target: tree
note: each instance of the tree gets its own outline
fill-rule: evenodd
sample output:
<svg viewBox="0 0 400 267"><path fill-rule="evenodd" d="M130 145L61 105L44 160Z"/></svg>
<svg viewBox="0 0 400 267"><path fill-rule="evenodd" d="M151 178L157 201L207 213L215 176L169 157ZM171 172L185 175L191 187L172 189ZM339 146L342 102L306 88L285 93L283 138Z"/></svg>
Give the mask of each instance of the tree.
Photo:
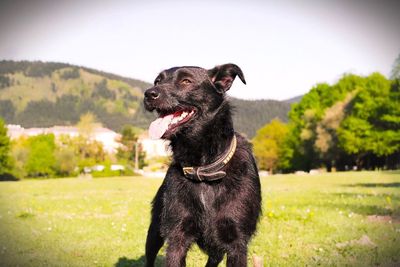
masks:
<svg viewBox="0 0 400 267"><path fill-rule="evenodd" d="M307 93L298 104L294 104L289 114L288 132L281 147L280 165L286 172L300 169L307 170L324 166L329 170L331 166L343 170L356 164L360 168L395 168L400 164L400 80L395 78L392 82L379 73L373 73L366 77L348 74L344 75L337 83L332 85L324 84L318 84Z"/></svg>
<svg viewBox="0 0 400 267"><path fill-rule="evenodd" d="M392 67L391 74L390 78L393 80L396 79L400 79L400 53L397 58L394 62Z"/></svg>
<svg viewBox="0 0 400 267"><path fill-rule="evenodd" d="M5 88L9 87L12 83L12 82L9 77L2 75L0 75L0 90L4 88Z"/></svg>
<svg viewBox="0 0 400 267"><path fill-rule="evenodd" d="M348 115L343 121L338 131L338 136L341 147L350 155L354 156L357 165L359 169L365 168L370 169L383 167L388 164L388 160L395 154L400 152L400 112L399 101L400 97L398 85L398 81L389 81L382 74L375 73L365 78L365 83L363 89L358 91L352 103L352 107Z"/></svg>
<svg viewBox="0 0 400 267"><path fill-rule="evenodd" d="M95 87L92 94L92 97L97 98L99 97L109 99L115 100L116 98L116 93L108 88L107 85L107 81L108 80L104 79L100 82L95 84Z"/></svg>
<svg viewBox="0 0 400 267"><path fill-rule="evenodd" d="M0 100L0 117L2 117L7 123L11 123L14 119L16 113L16 109L11 100Z"/></svg>
<svg viewBox="0 0 400 267"><path fill-rule="evenodd" d="M16 120L17 121L26 127L26 126L30 127L45 126L45 127L53 125L56 120L56 114L57 114L54 103L46 99L43 99L38 101L29 101L24 111L18 114Z"/></svg>
<svg viewBox="0 0 400 267"><path fill-rule="evenodd" d="M80 117L80 119L77 125L79 132L79 133L83 138L87 139L91 139L93 136L95 129L101 127L101 124L97 122L95 117L92 113L88 112L86 113Z"/></svg>
<svg viewBox="0 0 400 267"><path fill-rule="evenodd" d="M272 172L279 166L279 160L281 152L280 148L288 130L286 124L282 123L279 119L274 119L259 130L258 130L256 135L253 139L252 142L254 146L254 153L258 163L260 169L266 169Z"/></svg>
<svg viewBox="0 0 400 267"><path fill-rule="evenodd" d="M329 173L334 165L341 170L346 169L338 163L343 161L341 158L342 154L338 142L337 130L345 117L347 108L349 104L354 97L356 91L347 94L346 98L342 101L337 102L329 108L326 109L323 116L319 122L317 122L315 132L316 130L316 139L314 144L314 148L327 169Z"/></svg>
<svg viewBox="0 0 400 267"><path fill-rule="evenodd" d="M60 78L65 80L72 79L78 79L80 77L80 73L78 68L74 67L75 68L71 68L67 69L60 73Z"/></svg>
<svg viewBox="0 0 400 267"><path fill-rule="evenodd" d="M370 136L370 132L372 127L367 121L361 119L354 116L348 116L343 122L341 126L338 130L338 135L340 146L344 149L346 153L355 156L355 162L360 170L362 166L362 158L366 155L368 151L367 147Z"/></svg>
<svg viewBox="0 0 400 267"><path fill-rule="evenodd" d="M58 147L58 148L55 154L56 162L56 171L58 175L65 176L70 176L74 173L77 166L77 158L74 152L74 151L73 147Z"/></svg>
<svg viewBox="0 0 400 267"><path fill-rule="evenodd" d="M28 141L29 152L27 160L25 166L26 172L28 177L40 177L44 176L47 177L51 176L55 174L55 167L56 163L55 152L56 146L55 142L55 138L53 134L43 134L29 137L27 143Z"/></svg>
<svg viewBox="0 0 400 267"><path fill-rule="evenodd" d="M78 159L78 165L81 170L85 167L92 166L105 160L105 154L102 143L94 140L94 132L97 128L101 127L101 124L97 122L95 116L89 112L81 116L80 120L77 125L79 132L79 136L70 140L72 142L72 146L74 146L75 155L77 155Z"/></svg>
<svg viewBox="0 0 400 267"><path fill-rule="evenodd" d="M10 156L10 140L7 134L7 129L3 120L0 117L0 177L4 176L10 172L11 171L12 163Z"/></svg>
<svg viewBox="0 0 400 267"><path fill-rule="evenodd" d="M281 166L287 171L300 170L309 170L318 165L318 159L314 149L314 145L316 137L315 130L317 123L323 115L324 106L329 104L332 100L328 101L334 94L328 95L332 90L331 86L325 83L320 83L313 87L309 93L303 96L302 100L297 104L293 104L289 114L289 122L288 127L289 131L283 143Z"/></svg>
<svg viewBox="0 0 400 267"><path fill-rule="evenodd" d="M14 162L13 171L14 175L17 177L22 178L27 176L26 172L25 167L29 154L29 150L27 137L23 136L19 137L19 138L12 141L11 152L12 157Z"/></svg>
<svg viewBox="0 0 400 267"><path fill-rule="evenodd" d="M117 152L117 158L121 161L128 163L129 165L141 168L145 165L144 158L145 160L145 153L142 149L138 141L138 135L141 130L130 125L125 125L122 130L121 134L122 134L120 141L122 145ZM136 166L136 160L138 166ZM138 154L136 157L136 152Z"/></svg>

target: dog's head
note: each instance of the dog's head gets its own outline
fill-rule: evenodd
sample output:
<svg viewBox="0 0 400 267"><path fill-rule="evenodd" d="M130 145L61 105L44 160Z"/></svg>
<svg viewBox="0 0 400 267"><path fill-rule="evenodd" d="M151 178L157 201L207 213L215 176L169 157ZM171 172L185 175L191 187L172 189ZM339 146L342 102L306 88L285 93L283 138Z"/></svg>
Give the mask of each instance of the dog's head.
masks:
<svg viewBox="0 0 400 267"><path fill-rule="evenodd" d="M144 106L149 111L156 110L159 116L150 126L149 131L152 138L159 138L168 139L175 134L184 131L188 132L194 129L195 125L204 122L211 120L222 103L224 99L225 92L229 90L236 76L240 78L243 83L246 83L241 69L234 64L221 65L209 70L197 67L177 67L166 70L160 73L155 80L153 87L145 91Z"/></svg>

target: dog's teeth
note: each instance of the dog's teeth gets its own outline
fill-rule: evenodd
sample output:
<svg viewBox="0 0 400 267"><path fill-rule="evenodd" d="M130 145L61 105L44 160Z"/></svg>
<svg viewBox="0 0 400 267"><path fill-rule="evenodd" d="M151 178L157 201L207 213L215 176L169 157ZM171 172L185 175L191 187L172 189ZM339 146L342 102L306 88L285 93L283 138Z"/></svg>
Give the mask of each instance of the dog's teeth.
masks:
<svg viewBox="0 0 400 267"><path fill-rule="evenodd" d="M185 118L188 114L187 112L183 112L180 116L179 119L181 120Z"/></svg>

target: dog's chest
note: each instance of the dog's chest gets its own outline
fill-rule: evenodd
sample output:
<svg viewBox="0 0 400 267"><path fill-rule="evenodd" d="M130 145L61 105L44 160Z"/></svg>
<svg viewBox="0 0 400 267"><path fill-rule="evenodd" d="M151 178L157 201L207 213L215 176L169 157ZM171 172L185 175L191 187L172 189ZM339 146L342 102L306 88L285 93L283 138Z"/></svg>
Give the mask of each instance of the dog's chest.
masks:
<svg viewBox="0 0 400 267"><path fill-rule="evenodd" d="M209 198L206 197L204 192L202 190L200 193L200 200L202 204L205 209L208 209Z"/></svg>
<svg viewBox="0 0 400 267"><path fill-rule="evenodd" d="M198 191L198 195L199 201L201 204L204 210L208 211L211 209L212 209L214 201L215 201L215 190L212 186L205 184L200 184Z"/></svg>

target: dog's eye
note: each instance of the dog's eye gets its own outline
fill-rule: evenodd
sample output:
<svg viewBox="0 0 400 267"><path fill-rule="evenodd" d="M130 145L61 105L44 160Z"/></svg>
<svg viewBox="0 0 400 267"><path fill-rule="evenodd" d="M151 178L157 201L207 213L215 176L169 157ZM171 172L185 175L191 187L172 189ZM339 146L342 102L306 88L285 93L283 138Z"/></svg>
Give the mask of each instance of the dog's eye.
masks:
<svg viewBox="0 0 400 267"><path fill-rule="evenodd" d="M160 79L157 79L154 81L154 85L158 85L160 81Z"/></svg>
<svg viewBox="0 0 400 267"><path fill-rule="evenodd" d="M183 79L183 81L182 79L180 83L183 85L188 85L192 83L192 81L188 79Z"/></svg>

